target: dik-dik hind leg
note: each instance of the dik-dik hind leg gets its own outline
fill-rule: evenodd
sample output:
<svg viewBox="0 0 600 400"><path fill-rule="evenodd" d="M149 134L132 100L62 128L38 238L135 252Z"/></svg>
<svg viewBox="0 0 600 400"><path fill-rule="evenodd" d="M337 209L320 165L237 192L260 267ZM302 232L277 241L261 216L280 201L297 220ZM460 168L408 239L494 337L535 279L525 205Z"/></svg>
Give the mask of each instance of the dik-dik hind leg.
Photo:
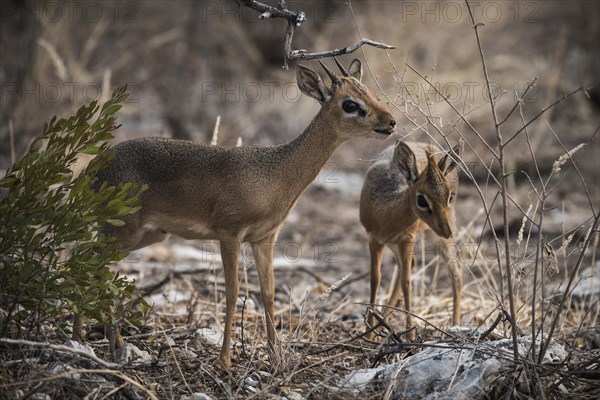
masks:
<svg viewBox="0 0 600 400"><path fill-rule="evenodd" d="M380 285L381 277L381 265L384 247L384 245L374 240L369 240L370 262L370 304L375 308L377 299L377 292ZM368 323L369 327L373 327L375 324L375 319L372 313L368 313ZM374 332L370 332L367 336L371 340L375 334Z"/></svg>
<svg viewBox="0 0 600 400"><path fill-rule="evenodd" d="M415 241L414 237L389 246L396 258L399 270L397 276L388 304L391 306L397 306L400 296L401 290L404 298L404 308L407 312L406 318L407 324L407 329L413 328L413 319L411 313L411 298L412 294L411 281L411 274L414 257L413 253ZM415 340L416 334L413 329L409 334L409 340Z"/></svg>
<svg viewBox="0 0 600 400"><path fill-rule="evenodd" d="M226 291L226 311L223 341L222 347L220 353L219 360L229 372L231 368L230 347L231 343L232 327L236 309L239 290L238 273L238 258L240 246L240 242L236 240L221 241L221 255L222 257Z"/></svg>
<svg viewBox="0 0 600 400"><path fill-rule="evenodd" d="M83 337L82 331L82 327L83 323L81 315L77 313L76 312L73 316L72 341L73 340L82 343L84 342Z"/></svg>
<svg viewBox="0 0 600 400"><path fill-rule="evenodd" d="M274 301L275 293L274 276L272 263L274 250L275 234L260 242L251 243L251 245L259 277L261 293L265 310L266 328L269 344L274 351L277 340L275 329L275 324Z"/></svg>
<svg viewBox="0 0 600 400"><path fill-rule="evenodd" d="M104 325L105 333L105 337L107 338L111 352L115 349L118 349L124 346L125 342L121 334L120 325L118 322L114 322L112 321L114 309L111 305L109 309L110 318L108 322Z"/></svg>
<svg viewBox="0 0 600 400"><path fill-rule="evenodd" d="M130 219L129 224L118 227L111 226L104 229L104 233L116 237L116 245L121 249L129 251L135 250L165 239L169 235L159 230L151 230L137 229ZM111 349L123 347L125 343L120 330L120 324L110 320L104 325L105 336L109 341ZM113 310L112 305L109 310L112 320Z"/></svg>
<svg viewBox="0 0 600 400"><path fill-rule="evenodd" d="M432 230L428 230L425 232L427 242L435 245L436 254L441 255L444 261L448 266L449 269L453 295L453 314L452 321L453 325L460 325L461 321L461 305L463 281L462 272L462 264L459 258L458 249L454 238L445 239L436 235Z"/></svg>

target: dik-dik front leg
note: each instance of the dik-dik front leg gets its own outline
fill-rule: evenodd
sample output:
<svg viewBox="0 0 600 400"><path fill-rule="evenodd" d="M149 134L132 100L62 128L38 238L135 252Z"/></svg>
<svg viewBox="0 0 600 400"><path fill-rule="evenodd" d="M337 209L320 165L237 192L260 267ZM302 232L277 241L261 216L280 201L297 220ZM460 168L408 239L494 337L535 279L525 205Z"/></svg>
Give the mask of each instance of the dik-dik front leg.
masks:
<svg viewBox="0 0 600 400"><path fill-rule="evenodd" d="M401 290L404 298L404 308L407 313L406 317L407 325L407 329L413 328L413 318L411 312L411 298L412 294L411 281L411 274L414 257L414 250L415 240L414 235L397 243L388 245L394 254L398 265L398 272L388 304L394 307L398 305ZM415 330L411 330L408 336L410 340L415 340L416 336Z"/></svg>
<svg viewBox="0 0 600 400"><path fill-rule="evenodd" d="M230 347L231 343L232 326L235 315L239 290L238 273L238 258L240 246L240 242L236 240L221 241L221 254L223 263L223 267L225 279L226 297L226 310L225 323L222 347L220 353L219 360L229 372L231 369Z"/></svg>
<svg viewBox="0 0 600 400"><path fill-rule="evenodd" d="M272 235L263 241L251 243L251 245L258 273L262 298L265 309L266 329L269 344L274 351L277 340L275 329L274 298L275 294L274 276L272 263L273 259L274 247L276 235ZM273 351L273 355L277 354Z"/></svg>
<svg viewBox="0 0 600 400"><path fill-rule="evenodd" d="M377 294L381 279L381 267L384 245L374 240L369 240L370 260L370 303L375 311L377 303ZM369 313L368 318L368 327L374 327L375 318L372 313ZM366 336L370 339L374 338L375 333L372 331Z"/></svg>
<svg viewBox="0 0 600 400"><path fill-rule="evenodd" d="M449 268L452 282L453 298L453 325L461 325L461 304L463 283L462 270L462 266L459 262L458 255L458 250L454 238L446 239L444 244L445 250L443 256Z"/></svg>
<svg viewBox="0 0 600 400"><path fill-rule="evenodd" d="M458 250L455 239L452 237L445 239L436 235L431 229L424 232L427 243L433 243L435 246L435 251L437 255L441 255L443 260L448 265L453 294L453 317L452 319L453 325L460 325L461 321L461 304L463 283L462 270L462 264L459 257Z"/></svg>
<svg viewBox="0 0 600 400"><path fill-rule="evenodd" d="M427 232L431 237L436 236L437 246L441 253L441 256L448 266L451 280L453 295L453 325L460 325L461 321L461 305L463 281L462 272L462 265L459 261L458 249L454 238L445 239L437 236L432 232Z"/></svg>

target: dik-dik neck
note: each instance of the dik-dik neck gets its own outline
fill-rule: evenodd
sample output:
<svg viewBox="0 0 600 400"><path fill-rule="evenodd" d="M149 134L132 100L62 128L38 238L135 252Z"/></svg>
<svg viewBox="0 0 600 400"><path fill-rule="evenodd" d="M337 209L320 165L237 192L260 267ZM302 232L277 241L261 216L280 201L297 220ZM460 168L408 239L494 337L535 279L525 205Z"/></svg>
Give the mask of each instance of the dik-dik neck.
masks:
<svg viewBox="0 0 600 400"><path fill-rule="evenodd" d="M342 144L345 140L339 138L335 131L336 126L325 117L322 110L312 121L302 134L295 139L279 148L281 156L282 167L280 176L285 182L285 187L290 196L296 196L303 192L306 187L314 180L325 163L333 153L338 146Z"/></svg>
<svg viewBox="0 0 600 400"><path fill-rule="evenodd" d="M401 232L411 228L415 228L419 218L413 210L413 204L416 195L415 191L408 188L406 188L398 193L397 197L391 202L387 206L385 211L381 210L380 211L384 212L385 219L389 221L394 221L391 225L396 232Z"/></svg>

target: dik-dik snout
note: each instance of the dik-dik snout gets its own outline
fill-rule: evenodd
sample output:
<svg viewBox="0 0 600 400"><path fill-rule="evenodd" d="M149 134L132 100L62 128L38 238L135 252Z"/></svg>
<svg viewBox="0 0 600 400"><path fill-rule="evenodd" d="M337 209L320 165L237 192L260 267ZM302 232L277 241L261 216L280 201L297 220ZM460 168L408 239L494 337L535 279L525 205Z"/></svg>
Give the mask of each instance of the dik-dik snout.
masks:
<svg viewBox="0 0 600 400"><path fill-rule="evenodd" d="M414 153L405 143L399 142L395 149L392 163L405 176L412 201L412 212L439 236L445 239L451 238L453 234L453 228L450 213L456 194L453 188L453 180L457 178L455 171L457 164L448 153L436 162L431 153L426 152L426 159L420 162L425 165L419 165ZM458 157L459 146L453 149L453 157Z"/></svg>

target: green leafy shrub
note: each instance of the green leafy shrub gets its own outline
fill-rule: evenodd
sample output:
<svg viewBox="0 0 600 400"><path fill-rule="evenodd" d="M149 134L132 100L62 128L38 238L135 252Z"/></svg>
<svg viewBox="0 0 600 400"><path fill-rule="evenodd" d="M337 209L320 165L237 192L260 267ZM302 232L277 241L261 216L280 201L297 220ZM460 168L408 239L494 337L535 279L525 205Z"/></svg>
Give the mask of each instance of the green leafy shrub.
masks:
<svg viewBox="0 0 600 400"><path fill-rule="evenodd" d="M44 125L43 134L36 138L27 154L16 163L0 183L5 195L0 201L0 335L5 336L39 336L44 333L43 327L63 326L65 313L71 312L101 322L126 318L131 321L138 321L146 311L146 304L138 299L132 282L109 271L108 265L120 261L126 255L114 246L115 239L104 234L101 227L105 224L121 225L119 218L139 210L139 195L146 188L126 182L116 187L103 184L93 188L97 171L105 166L110 157L107 143L113 136L117 112L128 96L125 86L114 91L111 99L101 107L95 102L80 108L75 115L67 119L53 119ZM78 174L72 172L80 154L98 155ZM116 300L120 300L111 316L110 309ZM45 150L40 149L42 141L46 141ZM137 308L132 306L138 302L142 306Z"/></svg>

